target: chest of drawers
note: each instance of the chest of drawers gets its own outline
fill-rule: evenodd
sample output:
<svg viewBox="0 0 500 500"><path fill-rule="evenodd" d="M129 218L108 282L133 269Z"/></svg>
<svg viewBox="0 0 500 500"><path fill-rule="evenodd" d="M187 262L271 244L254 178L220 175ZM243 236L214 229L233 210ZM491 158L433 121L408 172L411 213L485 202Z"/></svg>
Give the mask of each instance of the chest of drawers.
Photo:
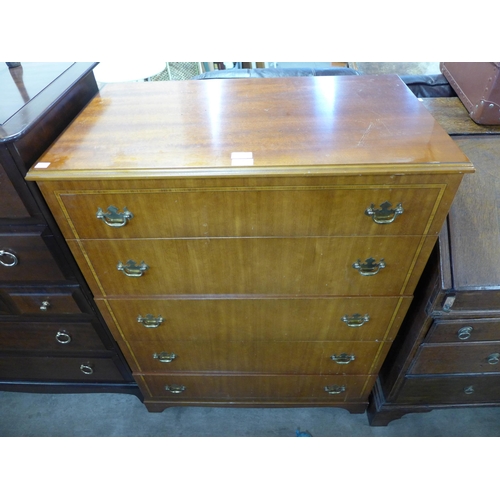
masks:
<svg viewBox="0 0 500 500"><path fill-rule="evenodd" d="M452 205L447 222L440 235L438 244L417 288L414 301L379 375L369 409L371 425L383 425L409 412L428 411L437 408L476 406L495 406L500 404L500 275L498 263L500 231L498 203L500 191L498 168L500 153L500 126L480 126L475 124L458 98L444 99L426 99L425 104L475 165L476 173L465 178Z"/></svg>
<svg viewBox="0 0 500 500"><path fill-rule="evenodd" d="M464 173L474 171L468 159L397 77L333 77L203 81L107 85L27 175L38 184L95 297L100 310L129 363L149 411L160 411L171 405L291 406L340 406L354 412L364 412L375 378L411 301L413 293Z"/></svg>
<svg viewBox="0 0 500 500"><path fill-rule="evenodd" d="M99 313L88 288L36 185L25 183L24 175L31 166L98 91L92 71L93 63L25 63L10 70L3 62L0 71L0 365L0 390L67 392L113 391L139 393L128 366Z"/></svg>

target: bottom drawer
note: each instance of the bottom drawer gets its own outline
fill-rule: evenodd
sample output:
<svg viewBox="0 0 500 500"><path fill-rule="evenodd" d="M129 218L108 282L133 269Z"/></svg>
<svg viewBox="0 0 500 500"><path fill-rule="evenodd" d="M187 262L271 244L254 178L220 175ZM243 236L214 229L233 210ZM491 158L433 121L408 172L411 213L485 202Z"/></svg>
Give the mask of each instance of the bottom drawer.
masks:
<svg viewBox="0 0 500 500"><path fill-rule="evenodd" d="M0 357L0 380L38 381L93 382L107 382L111 381L122 382L124 379L112 358L48 357L25 357L14 356L10 357Z"/></svg>
<svg viewBox="0 0 500 500"><path fill-rule="evenodd" d="M309 375L305 376L257 375L201 375L179 374L166 376L162 375L136 375L134 375L143 392L152 398L160 400L177 400L218 401L222 402L244 400L263 401L306 401L329 400L333 402L354 400L358 401L367 399L377 376L347 376L339 375L329 376Z"/></svg>
<svg viewBox="0 0 500 500"><path fill-rule="evenodd" d="M431 377L407 377L398 398L398 402L408 404L450 404L454 403L461 404L485 402L493 402L500 401L500 375L495 375L468 375L464 376L460 375L453 376Z"/></svg>

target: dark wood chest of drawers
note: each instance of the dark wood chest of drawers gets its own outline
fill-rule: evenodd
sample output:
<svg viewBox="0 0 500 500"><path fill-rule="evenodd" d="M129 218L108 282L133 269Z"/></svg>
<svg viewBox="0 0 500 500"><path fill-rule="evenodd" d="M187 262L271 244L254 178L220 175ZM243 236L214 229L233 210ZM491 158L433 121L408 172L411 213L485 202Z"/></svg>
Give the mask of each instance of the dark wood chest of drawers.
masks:
<svg viewBox="0 0 500 500"><path fill-rule="evenodd" d="M37 182L92 291L103 316L127 358L150 410L161 410L171 405L340 406L359 413L365 410L374 380L410 303L413 291L437 238L463 174L474 171L468 159L396 76L374 78L338 77L227 80L107 85L31 170L27 178Z"/></svg>
<svg viewBox="0 0 500 500"><path fill-rule="evenodd" d="M24 178L28 170L98 91L92 71L94 63L25 63L10 70L3 62L0 71L0 238L0 390L66 392L115 391L139 394L129 368L98 311L91 294L43 198L35 185L26 183Z"/></svg>
<svg viewBox="0 0 500 500"><path fill-rule="evenodd" d="M414 301L383 366L373 392L369 413L372 425L382 425L409 412L428 411L437 408L468 406L488 406L500 404L500 268L498 264L500 251L500 126L479 126L472 121L458 98L424 100L427 107L474 164L477 172L472 176L466 176L457 194L438 244L417 288Z"/></svg>

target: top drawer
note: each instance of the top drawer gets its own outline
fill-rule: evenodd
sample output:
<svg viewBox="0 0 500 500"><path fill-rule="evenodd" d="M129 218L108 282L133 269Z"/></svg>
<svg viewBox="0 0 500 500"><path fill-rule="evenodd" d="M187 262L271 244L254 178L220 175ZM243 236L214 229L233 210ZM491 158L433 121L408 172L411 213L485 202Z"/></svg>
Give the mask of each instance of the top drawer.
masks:
<svg viewBox="0 0 500 500"><path fill-rule="evenodd" d="M418 235L427 234L442 194L442 185L377 186L343 185L339 186L284 186L250 187L174 188L161 189L64 191L56 193L58 200L70 225L72 234L64 234L68 238L87 239L120 238L243 237L281 236ZM400 203L403 211L396 210Z"/></svg>
<svg viewBox="0 0 500 500"><path fill-rule="evenodd" d="M3 168L1 164L0 165L0 218L19 218L30 217L30 215Z"/></svg>

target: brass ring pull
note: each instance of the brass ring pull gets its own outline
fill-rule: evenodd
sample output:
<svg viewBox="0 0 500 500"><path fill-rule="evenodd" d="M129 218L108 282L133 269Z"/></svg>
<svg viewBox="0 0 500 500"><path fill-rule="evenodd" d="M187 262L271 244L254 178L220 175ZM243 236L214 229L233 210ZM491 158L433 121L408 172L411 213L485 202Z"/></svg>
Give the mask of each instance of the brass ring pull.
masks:
<svg viewBox="0 0 500 500"><path fill-rule="evenodd" d="M80 370L86 375L92 375L94 371L92 365L89 363L85 364L83 364L80 366Z"/></svg>
<svg viewBox="0 0 500 500"><path fill-rule="evenodd" d="M493 365L495 365L499 363L500 359L500 353L493 353L489 355L487 359L488 364Z"/></svg>
<svg viewBox="0 0 500 500"><path fill-rule="evenodd" d="M458 338L461 340L466 340L470 338L473 330L473 327L467 326L469 327L464 327L459 329L457 333Z"/></svg>
<svg viewBox="0 0 500 500"><path fill-rule="evenodd" d="M469 386L465 388L464 389L464 393L469 395L474 393L474 388L473 386Z"/></svg>
<svg viewBox="0 0 500 500"><path fill-rule="evenodd" d="M382 258L378 264L373 257L369 257L371 258L366 259L363 264L359 259L354 263L352 265L353 268L358 270L359 273L364 276L372 276L377 274L381 269L385 268L385 262Z"/></svg>
<svg viewBox="0 0 500 500"><path fill-rule="evenodd" d="M174 353L173 353L162 352L158 354L156 353L153 354L153 358L158 360L163 363L170 363L174 361L177 357L178 356Z"/></svg>
<svg viewBox="0 0 500 500"><path fill-rule="evenodd" d="M354 354L353 356L353 354L350 355L346 353L341 353L343 354L335 355L335 354L331 356L331 359L337 363L338 364L342 365L346 365L352 362L356 359Z"/></svg>
<svg viewBox="0 0 500 500"><path fill-rule="evenodd" d="M113 227L120 227L125 226L130 219L133 218L133 214L128 211L126 207L124 208L122 213L119 213L117 208L113 206L109 206L105 214L102 209L98 208L96 215L97 218L103 220L108 226Z"/></svg>
<svg viewBox="0 0 500 500"><path fill-rule="evenodd" d="M331 386L325 386L324 388L325 392L326 392L331 395L341 394L341 393L345 392L346 388L345 386L333 385Z"/></svg>
<svg viewBox="0 0 500 500"><path fill-rule="evenodd" d="M156 318L151 314L147 314L144 318L140 314L137 319L138 323L142 323L144 327L149 328L158 328L163 321L164 321L161 315Z"/></svg>
<svg viewBox="0 0 500 500"><path fill-rule="evenodd" d="M47 311L51 306L50 302L48 300L44 300L46 301L43 301L40 307L40 310L45 311Z"/></svg>
<svg viewBox="0 0 500 500"><path fill-rule="evenodd" d="M179 394L185 391L186 389L186 387L182 385L177 385L173 384L175 385L166 385L165 388L166 391L171 393L174 394Z"/></svg>
<svg viewBox="0 0 500 500"><path fill-rule="evenodd" d="M6 267L12 267L17 265L19 261L18 260L17 256L13 253L8 251L2 250L0 250L0 264Z"/></svg>
<svg viewBox="0 0 500 500"><path fill-rule="evenodd" d="M128 260L125 265L121 263L123 262L118 262L117 269L123 272L126 276L131 277L141 277L144 273L144 272L150 268L142 261L138 266L134 260Z"/></svg>
<svg viewBox="0 0 500 500"><path fill-rule="evenodd" d="M346 326L353 327L360 327L370 320L370 319L369 315L365 314L363 316L357 313L355 315L349 316L345 315L340 319L348 325Z"/></svg>
<svg viewBox="0 0 500 500"><path fill-rule="evenodd" d="M57 341L58 342L62 344L66 344L70 343L72 339L71 337L66 331L62 330L57 332L55 337Z"/></svg>
<svg viewBox="0 0 500 500"><path fill-rule="evenodd" d="M394 222L395 219L404 212L403 208L401 203L397 204L396 208L393 209L389 208L393 205L387 201L380 205L380 209L375 209L374 203L370 205L370 207L365 210L365 214L372 217L373 221L378 224L388 224Z"/></svg>

